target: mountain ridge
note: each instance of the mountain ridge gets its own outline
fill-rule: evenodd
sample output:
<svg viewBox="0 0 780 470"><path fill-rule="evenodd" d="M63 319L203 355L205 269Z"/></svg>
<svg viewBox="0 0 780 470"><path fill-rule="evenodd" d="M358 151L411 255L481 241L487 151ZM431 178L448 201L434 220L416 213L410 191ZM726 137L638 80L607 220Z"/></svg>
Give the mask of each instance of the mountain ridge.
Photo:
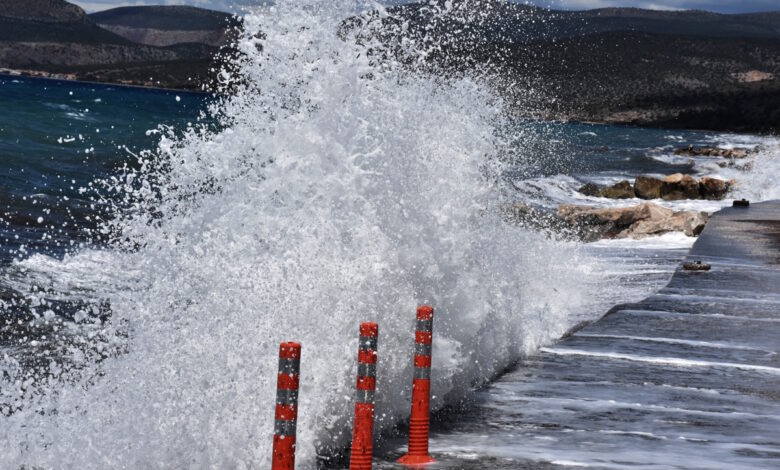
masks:
<svg viewBox="0 0 780 470"><path fill-rule="evenodd" d="M475 69L492 71L496 88L517 114L547 119L758 132L780 132L780 11L767 13L725 14L691 10L675 12L622 8L575 11L553 10L501 0L477 0L449 5L454 9L444 17L432 15L435 8L445 8L444 0L433 4L426 2L387 7L392 14L385 22L406 22L405 36L438 40L440 47L430 55L432 73L473 73ZM173 88L201 89L221 67L214 58L219 50L232 42L242 22L226 13L192 7L160 6L122 7L88 15L82 9L63 0L0 0L0 68L28 70L32 73L59 74L71 78ZM473 10L458 11L468 4ZM393 32L384 39L393 42Z"/></svg>
<svg viewBox="0 0 780 470"><path fill-rule="evenodd" d="M228 13L187 6L172 5L170 6L144 6L122 7L106 10L89 15L100 27L136 43L162 47L187 43L201 43L216 47L221 47L231 42L237 36L235 32L242 22L234 16Z"/></svg>
<svg viewBox="0 0 780 470"><path fill-rule="evenodd" d="M112 30L102 27L81 8L64 0L0 0L0 69L23 71L33 75L171 88L198 89L213 81L216 67L214 58L222 46L230 41L231 24L226 21L230 15L203 9L178 7L155 7L140 12L152 22L179 17L178 27L188 22L187 18L199 17L204 21L193 23L197 27L207 26L213 29L178 32L171 30ZM117 11L110 11L97 18L118 18ZM137 7L126 11L139 15Z"/></svg>
<svg viewBox="0 0 780 470"><path fill-rule="evenodd" d="M87 18L86 12L81 7L63 0L0 0L0 16L22 20L57 23L55 22L72 22Z"/></svg>
<svg viewBox="0 0 780 470"><path fill-rule="evenodd" d="M118 7L89 14L90 18L99 24L167 30L199 30L218 29L230 26L237 26L238 22L235 16L229 13L184 5L150 5L148 6L140 6Z"/></svg>
<svg viewBox="0 0 780 470"><path fill-rule="evenodd" d="M479 73L488 77L511 110L521 116L564 121L578 121L749 132L780 132L780 14L752 14L730 15L690 11L676 12L618 9L579 12L550 10L494 0L477 2L480 15L454 9L444 17L439 16L431 4L410 4L390 8L391 14L385 22L389 31L405 31L403 36L440 45L427 58L431 72L446 75ZM399 34L390 34L384 38L391 51L397 49L403 39ZM647 22L636 17L650 17Z"/></svg>

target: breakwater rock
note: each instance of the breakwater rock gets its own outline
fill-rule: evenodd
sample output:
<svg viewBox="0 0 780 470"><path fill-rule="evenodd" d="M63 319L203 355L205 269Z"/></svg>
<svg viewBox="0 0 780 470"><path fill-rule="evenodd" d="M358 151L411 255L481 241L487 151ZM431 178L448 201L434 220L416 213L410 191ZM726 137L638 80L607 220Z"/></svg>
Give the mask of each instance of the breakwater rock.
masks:
<svg viewBox="0 0 780 470"><path fill-rule="evenodd" d="M569 238L587 241L594 241L607 238L628 238L639 239L671 232L682 232L689 236L696 236L702 231L708 220L707 212L689 211L677 211L652 203L646 202L638 205L614 208L601 208L589 206L564 204L557 207L557 211L553 212L521 203L510 205L503 208L503 216L507 221L538 230L555 233Z"/></svg>
<svg viewBox="0 0 780 470"><path fill-rule="evenodd" d="M587 239L612 238L632 238L637 239L672 232L683 232L689 236L696 236L702 231L708 220L707 212L689 211L676 211L651 203L644 203L635 206L616 208L595 208L587 206L571 205L562 205L558 207L557 217L572 226L579 227L585 234Z"/></svg>
<svg viewBox="0 0 780 470"><path fill-rule="evenodd" d="M666 287L642 301L613 307L604 318L571 332L560 341L520 361L516 368L473 395L468 406L433 422L431 450L445 468L508 470L512 469L625 468L776 469L780 458L780 309L780 201L753 204L748 208L727 208L716 213L684 261L710 264L711 271L677 270Z"/></svg>
<svg viewBox="0 0 780 470"><path fill-rule="evenodd" d="M592 183L588 183L579 188L579 192L588 196L612 199L625 199L638 198L648 200L653 199L676 200L697 199L722 200L737 183L732 180L728 181L711 177L703 177L699 179L687 174L677 173L661 178L646 176L637 176L633 186L627 179L610 186L602 187Z"/></svg>
<svg viewBox="0 0 780 470"><path fill-rule="evenodd" d="M755 152L755 149L733 148L728 149L717 147L698 147L691 145L687 147L681 148L675 150L675 155L692 156L719 157L723 158L736 159L746 158L751 153Z"/></svg>

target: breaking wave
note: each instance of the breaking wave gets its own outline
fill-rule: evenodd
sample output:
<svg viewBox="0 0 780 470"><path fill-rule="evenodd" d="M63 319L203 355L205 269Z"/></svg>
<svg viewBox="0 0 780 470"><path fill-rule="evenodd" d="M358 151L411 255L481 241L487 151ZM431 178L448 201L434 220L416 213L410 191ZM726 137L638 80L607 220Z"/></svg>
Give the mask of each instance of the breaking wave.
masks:
<svg viewBox="0 0 780 470"><path fill-rule="evenodd" d="M415 305L430 302L436 309L433 367L433 405L438 408L493 377L521 356L560 336L570 325L570 313L585 296L585 281L598 268L572 244L557 242L502 221L498 209L508 199L501 179L506 144L497 130L508 127L501 101L475 78L438 78L417 70L413 61L424 61L429 45L406 42L391 56L365 32L390 13L373 4L379 15L366 15L359 31L343 29L343 19L356 13L353 2L331 3L286 0L245 17L245 32L238 44L241 55L221 79L233 92L211 109L219 129L195 125L181 137L163 136L157 151L139 155L137 164L106 184L103 193L121 201L120 215L102 229L116 240L106 249L83 249L58 260L38 254L16 263L20 284L39 286L28 294L61 346L38 367L28 368L10 351L3 359L0 403L4 403L0 460L9 466L32 465L63 468L253 468L270 463L278 343L295 339L303 344L297 459L309 467L319 454L335 452L347 443L350 429L358 322L379 321L378 426L383 430L408 417ZM55 294L67 300L76 297L86 305L70 320L56 324L46 306ZM448 14L449 2L440 5L440 15Z"/></svg>

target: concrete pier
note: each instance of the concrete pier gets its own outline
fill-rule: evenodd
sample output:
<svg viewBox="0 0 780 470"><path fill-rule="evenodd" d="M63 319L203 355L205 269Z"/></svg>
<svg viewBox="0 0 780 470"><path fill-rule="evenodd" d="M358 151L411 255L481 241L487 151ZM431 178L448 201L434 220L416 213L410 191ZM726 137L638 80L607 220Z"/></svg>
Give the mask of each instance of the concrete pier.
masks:
<svg viewBox="0 0 780 470"><path fill-rule="evenodd" d="M665 288L639 303L619 305L602 318L521 362L518 367L478 393L468 406L443 418L432 430L431 449L444 468L589 468L780 469L780 248L780 202L764 202L745 208L727 208L715 214L684 261L711 264L711 271L684 271L681 266Z"/></svg>

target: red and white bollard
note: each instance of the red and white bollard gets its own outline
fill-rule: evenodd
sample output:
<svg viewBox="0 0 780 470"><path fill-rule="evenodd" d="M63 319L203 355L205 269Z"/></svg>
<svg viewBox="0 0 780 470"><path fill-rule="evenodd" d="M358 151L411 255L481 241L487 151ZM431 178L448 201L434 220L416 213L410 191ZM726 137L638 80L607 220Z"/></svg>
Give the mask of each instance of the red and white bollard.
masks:
<svg viewBox="0 0 780 470"><path fill-rule="evenodd" d="M399 459L399 463L409 466L417 466L429 464L436 461L429 454L430 383L430 377L432 342L433 308L429 306L420 306L417 310L417 325L415 335L414 375L413 384L411 413L409 435L408 453Z"/></svg>
<svg viewBox="0 0 780 470"><path fill-rule="evenodd" d="M277 379L277 392L275 414L275 423L273 443L272 470L293 470L295 466L295 456L296 432L301 345L295 342L285 342L280 345L278 374Z"/></svg>
<svg viewBox="0 0 780 470"><path fill-rule="evenodd" d="M349 470L368 470L372 469L373 434L376 379L378 324L371 322L365 322L360 325L360 333L358 355L358 368L357 375L355 409L352 445Z"/></svg>

